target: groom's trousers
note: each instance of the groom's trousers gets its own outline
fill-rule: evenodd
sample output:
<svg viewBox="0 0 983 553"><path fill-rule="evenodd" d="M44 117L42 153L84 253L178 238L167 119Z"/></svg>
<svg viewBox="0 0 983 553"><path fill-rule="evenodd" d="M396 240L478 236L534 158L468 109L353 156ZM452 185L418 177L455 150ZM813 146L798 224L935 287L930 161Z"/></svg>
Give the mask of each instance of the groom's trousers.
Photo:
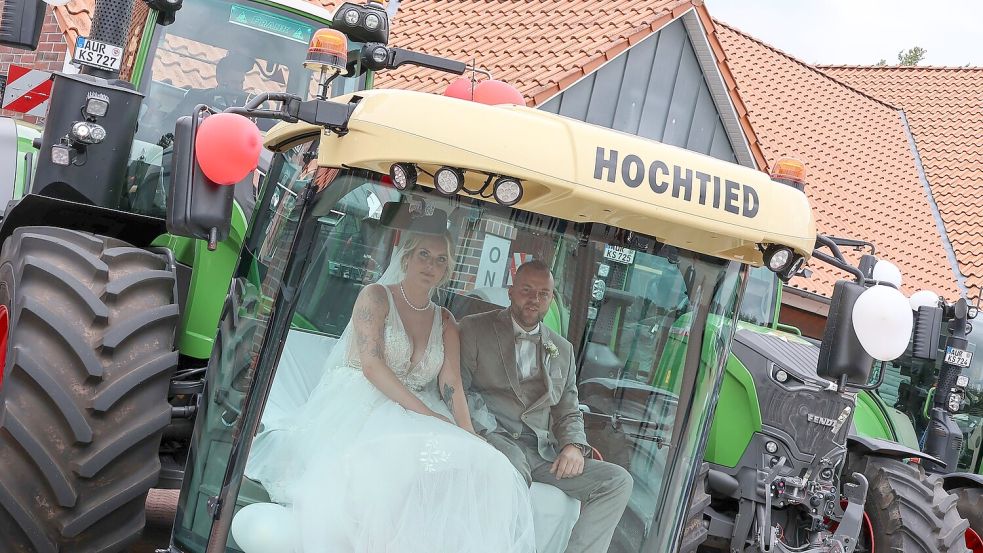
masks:
<svg viewBox="0 0 983 553"><path fill-rule="evenodd" d="M572 531L566 553L606 553L617 525L626 507L631 493L633 482L629 473L619 465L586 458L583 473L574 477L558 479L550 472L551 462L542 458L538 452L534 435L531 441L522 439L514 440L510 436L499 433L490 433L485 436L489 442L503 453L517 469L528 484L539 482L555 486L568 495L581 501L582 507L580 516Z"/></svg>

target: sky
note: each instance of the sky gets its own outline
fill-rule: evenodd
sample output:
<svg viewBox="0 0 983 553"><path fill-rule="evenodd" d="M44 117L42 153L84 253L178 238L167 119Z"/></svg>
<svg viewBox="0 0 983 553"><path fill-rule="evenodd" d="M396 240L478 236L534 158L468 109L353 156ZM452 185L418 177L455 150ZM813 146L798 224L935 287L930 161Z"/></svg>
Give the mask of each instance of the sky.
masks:
<svg viewBox="0 0 983 553"><path fill-rule="evenodd" d="M917 45L928 51L920 66L983 66L983 0L704 0L710 15L809 64L844 65L872 65L884 58L889 65L896 65L898 52Z"/></svg>

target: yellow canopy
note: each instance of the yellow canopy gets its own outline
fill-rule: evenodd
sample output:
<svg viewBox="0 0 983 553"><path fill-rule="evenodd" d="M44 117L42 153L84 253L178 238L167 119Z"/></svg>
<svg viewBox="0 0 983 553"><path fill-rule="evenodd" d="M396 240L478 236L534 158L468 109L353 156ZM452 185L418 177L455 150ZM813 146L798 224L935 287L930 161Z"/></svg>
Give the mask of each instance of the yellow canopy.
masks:
<svg viewBox="0 0 983 553"><path fill-rule="evenodd" d="M762 263L757 244L783 244L808 257L812 252L816 234L815 223L805 193L771 180L766 174L718 159L534 109L517 106L490 106L436 95L396 90L370 90L334 99L342 103L360 97L344 136L324 132L319 149L319 165L331 167L358 167L386 174L395 162L413 162L430 174L443 165L466 170L466 188L479 189L489 174L519 178L525 191L516 208L579 222L600 222L649 235L672 245L756 265ZM315 126L301 123L277 126L267 134L267 146L278 150L319 131ZM421 170L420 185L433 186L428 176Z"/></svg>

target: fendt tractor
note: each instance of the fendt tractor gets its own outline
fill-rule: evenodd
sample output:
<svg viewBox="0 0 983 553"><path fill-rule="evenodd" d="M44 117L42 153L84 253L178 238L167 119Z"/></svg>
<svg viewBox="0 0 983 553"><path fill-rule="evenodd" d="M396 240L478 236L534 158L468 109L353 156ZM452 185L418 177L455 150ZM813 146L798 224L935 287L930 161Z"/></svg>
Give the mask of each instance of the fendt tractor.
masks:
<svg viewBox="0 0 983 553"><path fill-rule="evenodd" d="M701 551L840 551L822 539L848 523L860 531L853 551L982 552L979 532L983 530L979 446L964 442L964 432L973 440L977 425L963 417L964 431L950 415L963 409L972 390L979 388L978 378L959 374L963 368L977 367L967 345L968 321L979 312L963 299L948 304L931 292L913 295L914 333L898 335L909 347L878 364L857 345L857 339L841 312L850 311L857 297L847 300L841 287L900 285L876 280L898 271L886 270L879 275L872 245L864 241L824 238L817 245L829 251L812 256L854 275L856 283L837 283L822 343L800 337L796 330L777 323L781 279L758 271L745 295L733 350L727 365L706 449L708 503L703 507L708 535ZM831 387L827 374L832 352L843 349L857 365L856 381L862 385ZM863 511L839 518L853 474L863 475L870 485ZM847 263L838 248L870 249L856 268Z"/></svg>
<svg viewBox="0 0 983 553"><path fill-rule="evenodd" d="M80 74L55 73L46 125L40 133L6 118L0 121L3 145L20 148L16 157L7 151L1 169L3 213L0 228L0 351L4 352L0 386L0 551L118 551L137 537L143 526L147 490L180 487L207 365L223 305L256 198L256 185L270 160L237 183L171 201L175 121L200 105L233 106L262 95L266 99L289 93L294 110L316 95L339 94L372 85L373 72L408 64L427 65L461 75L467 65L387 46L391 21L381 3L343 4L335 13L295 0L242 2L221 0L153 1L128 80L120 80L121 57L107 54L126 50L133 0L96 0L91 36L78 40L74 56L81 66ZM294 62L303 58L316 29L332 26L346 37L345 74L330 81ZM44 5L37 0L6 0L0 24L0 39L6 45L36 47L40 28L28 22L42 20ZM166 208L197 214L219 204L232 224L214 224L206 229L166 225ZM215 71L218 86L204 91L202 77Z"/></svg>

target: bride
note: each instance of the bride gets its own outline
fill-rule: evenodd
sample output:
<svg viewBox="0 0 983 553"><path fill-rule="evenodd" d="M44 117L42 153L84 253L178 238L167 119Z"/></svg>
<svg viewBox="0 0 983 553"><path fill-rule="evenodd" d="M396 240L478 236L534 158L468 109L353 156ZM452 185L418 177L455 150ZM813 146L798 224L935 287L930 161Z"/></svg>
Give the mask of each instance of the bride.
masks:
<svg viewBox="0 0 983 553"><path fill-rule="evenodd" d="M431 301L432 290L448 280L453 266L451 236L410 233L404 239L381 281L363 288L355 303L352 319L324 365L324 373L305 404L256 436L246 475L262 483L275 502L290 506L298 530L299 553L484 553L534 553L535 547L528 487L504 455L475 435L460 375L458 330L451 314Z"/></svg>

